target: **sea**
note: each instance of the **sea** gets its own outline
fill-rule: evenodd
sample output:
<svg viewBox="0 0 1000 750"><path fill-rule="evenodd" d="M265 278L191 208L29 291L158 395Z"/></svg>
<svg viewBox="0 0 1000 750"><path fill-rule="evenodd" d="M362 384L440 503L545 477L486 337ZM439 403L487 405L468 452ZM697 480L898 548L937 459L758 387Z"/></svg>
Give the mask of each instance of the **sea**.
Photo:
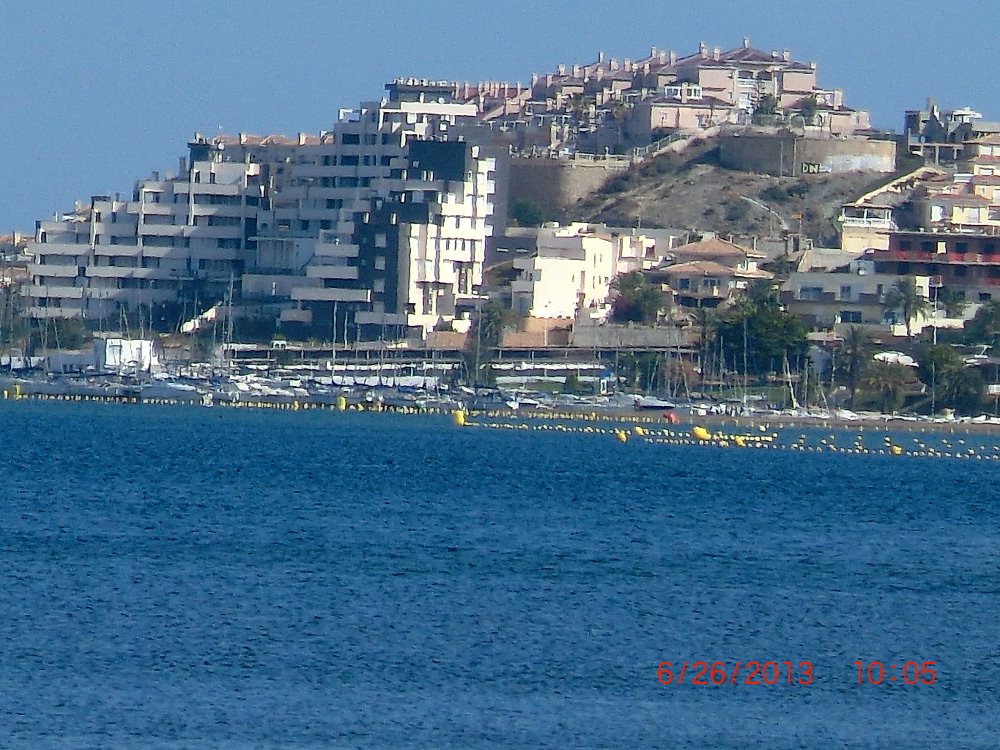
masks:
<svg viewBox="0 0 1000 750"><path fill-rule="evenodd" d="M0 493L0 748L997 748L1000 738L1000 463L991 461L620 442L606 434L454 427L447 416L0 401L4 462ZM775 663L774 669L752 678L746 662ZM697 663L716 664L715 683Z"/></svg>

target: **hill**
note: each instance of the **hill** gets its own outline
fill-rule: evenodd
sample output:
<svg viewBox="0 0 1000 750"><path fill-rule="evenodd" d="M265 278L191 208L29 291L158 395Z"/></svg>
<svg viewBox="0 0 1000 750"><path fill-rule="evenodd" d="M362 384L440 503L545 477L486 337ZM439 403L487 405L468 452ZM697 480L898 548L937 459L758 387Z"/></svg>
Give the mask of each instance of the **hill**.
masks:
<svg viewBox="0 0 1000 750"><path fill-rule="evenodd" d="M621 226L633 226L639 221L644 228L674 228L739 235L778 236L783 228L797 233L801 219L801 234L825 245L836 245L837 239L835 219L843 203L853 200L872 187L886 181L888 175L861 172L793 177L778 177L735 171L721 167L718 162L718 148L712 140L691 145L681 153L665 153L631 167L625 172L608 180L600 189L568 209L562 219L566 221L589 221Z"/></svg>

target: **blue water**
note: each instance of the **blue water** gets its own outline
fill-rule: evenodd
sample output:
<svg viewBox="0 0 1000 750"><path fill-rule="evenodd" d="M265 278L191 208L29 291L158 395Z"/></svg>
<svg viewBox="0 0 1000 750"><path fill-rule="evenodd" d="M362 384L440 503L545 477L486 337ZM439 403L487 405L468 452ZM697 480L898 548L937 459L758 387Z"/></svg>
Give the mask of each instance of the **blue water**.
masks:
<svg viewBox="0 0 1000 750"><path fill-rule="evenodd" d="M452 428L445 417L3 402L0 408L7 464L0 487L0 745L14 747L390 747L995 748L1000 734L1000 516L995 463L618 443L608 436ZM811 685L659 685L658 662L811 661L815 678ZM935 662L935 685L858 684L853 660Z"/></svg>

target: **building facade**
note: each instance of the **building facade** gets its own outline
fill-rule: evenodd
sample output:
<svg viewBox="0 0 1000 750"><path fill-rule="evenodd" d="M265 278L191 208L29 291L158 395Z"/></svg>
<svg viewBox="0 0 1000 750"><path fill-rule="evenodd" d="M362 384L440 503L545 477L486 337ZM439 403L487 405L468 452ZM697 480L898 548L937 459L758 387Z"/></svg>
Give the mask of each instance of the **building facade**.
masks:
<svg viewBox="0 0 1000 750"><path fill-rule="evenodd" d="M537 252L530 257L514 257L513 266L520 274L512 283L512 308L520 315L532 318L577 318L582 312L591 318L596 312L601 316L607 313L611 284L616 276L643 268L653 263L657 253L655 240L638 234L614 233L599 225L573 224L566 227L555 227L539 230L536 240Z"/></svg>
<svg viewBox="0 0 1000 750"><path fill-rule="evenodd" d="M197 136L189 145L190 167L183 163L180 175L138 182L132 202L100 197L51 222L39 222L29 250L34 254L29 312L34 317L114 318L125 312L185 302L196 316L209 300L219 301L232 290L235 303L279 318L288 329L318 338L372 338L384 335L418 335L473 310L478 301L487 239L492 230L495 161L482 155L478 146L452 137L455 126L475 120L476 106L453 101L451 84L402 78L387 85L388 98L344 112L331 130L312 137Z"/></svg>

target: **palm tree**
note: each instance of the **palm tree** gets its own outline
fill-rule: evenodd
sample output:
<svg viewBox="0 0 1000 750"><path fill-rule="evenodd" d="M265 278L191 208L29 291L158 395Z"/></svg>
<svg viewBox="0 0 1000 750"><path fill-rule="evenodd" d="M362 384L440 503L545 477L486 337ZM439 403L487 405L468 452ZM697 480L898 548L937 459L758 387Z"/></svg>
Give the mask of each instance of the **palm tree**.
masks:
<svg viewBox="0 0 1000 750"><path fill-rule="evenodd" d="M961 318L963 315L968 305L967 301L957 293L946 288L940 288L935 297L935 309L939 307L944 310L947 317L952 318Z"/></svg>
<svg viewBox="0 0 1000 750"><path fill-rule="evenodd" d="M892 413L902 406L906 393L914 383L914 376L910 369L904 365L879 361L872 361L861 384L865 391L870 392L876 399L880 410L884 413Z"/></svg>
<svg viewBox="0 0 1000 750"><path fill-rule="evenodd" d="M887 311L896 312L901 312L904 318L906 329L906 334L909 339L912 335L912 321L925 312L928 306L927 298L923 296L917 286L914 278L910 276L904 276L884 295L883 306Z"/></svg>
<svg viewBox="0 0 1000 750"><path fill-rule="evenodd" d="M849 408L854 409L855 397L858 389L869 365L872 361L873 345L868 333L857 326L851 326L848 330L845 339L839 348L841 355L846 362L844 369L845 378L849 393Z"/></svg>
<svg viewBox="0 0 1000 750"><path fill-rule="evenodd" d="M972 320L967 322L964 328L964 337L967 343L973 343L994 344L1000 335L1000 303L991 300L980 307Z"/></svg>

